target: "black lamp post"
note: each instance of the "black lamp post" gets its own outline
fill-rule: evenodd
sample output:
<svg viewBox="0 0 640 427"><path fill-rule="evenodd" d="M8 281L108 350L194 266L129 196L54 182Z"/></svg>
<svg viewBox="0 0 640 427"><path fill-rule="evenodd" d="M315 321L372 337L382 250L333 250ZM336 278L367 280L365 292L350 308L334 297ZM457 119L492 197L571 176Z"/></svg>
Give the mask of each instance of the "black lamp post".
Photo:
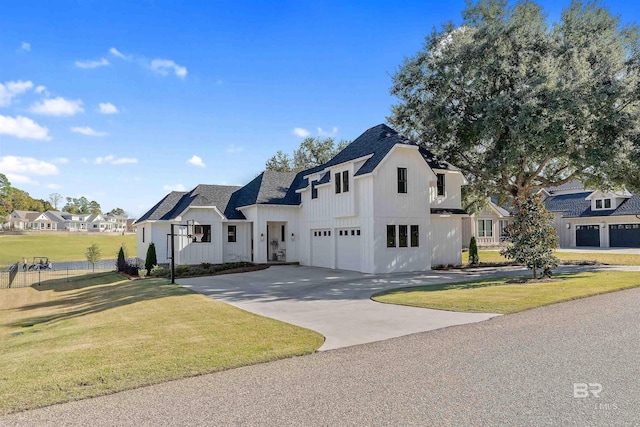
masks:
<svg viewBox="0 0 640 427"><path fill-rule="evenodd" d="M170 226L170 236L171 258L170 268L171 274L171 284L175 284L175 243L174 239L176 235L175 232L175 227L187 227L187 238L191 238L194 225L194 220L187 220L187 224L176 224L172 223Z"/></svg>

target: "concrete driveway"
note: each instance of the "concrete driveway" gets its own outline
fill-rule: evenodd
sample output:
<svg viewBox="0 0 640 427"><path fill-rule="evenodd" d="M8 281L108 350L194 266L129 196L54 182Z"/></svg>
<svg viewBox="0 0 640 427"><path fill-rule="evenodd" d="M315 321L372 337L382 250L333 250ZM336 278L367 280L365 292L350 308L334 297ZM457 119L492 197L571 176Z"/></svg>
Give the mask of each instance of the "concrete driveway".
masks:
<svg viewBox="0 0 640 427"><path fill-rule="evenodd" d="M177 282L183 286L251 312L317 331L327 338L320 351L366 343L457 325L478 322L492 318L498 314L461 313L376 303L369 298L375 293L386 289L469 280L490 275L496 270L485 270L481 272L431 272L384 275L366 275L361 273L302 266L272 266L268 269L254 272L208 277L181 279ZM515 267L514 272L523 270ZM503 268L500 274L506 274Z"/></svg>

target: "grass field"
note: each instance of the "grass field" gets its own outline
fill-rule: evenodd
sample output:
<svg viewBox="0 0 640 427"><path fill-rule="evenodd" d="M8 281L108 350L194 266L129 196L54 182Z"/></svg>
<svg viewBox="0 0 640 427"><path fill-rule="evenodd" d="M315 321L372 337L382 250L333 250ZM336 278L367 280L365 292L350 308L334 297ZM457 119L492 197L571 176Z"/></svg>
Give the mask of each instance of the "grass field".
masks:
<svg viewBox="0 0 640 427"><path fill-rule="evenodd" d="M169 285L166 279L128 281L113 273L103 273L72 282L44 283L39 287L0 290L0 415L61 402L105 394L155 383L313 352L323 343L323 337L318 333L278 321L255 315L176 286Z"/></svg>
<svg viewBox="0 0 640 427"><path fill-rule="evenodd" d="M96 243L100 249L103 259L115 259L121 245L125 245L129 256L136 256L136 234L121 235L117 234L96 233L78 234L61 232L60 234L47 234L39 235L35 234L19 235L0 235L0 266L9 265L26 257L29 263L34 256L48 256L53 263L64 261L81 261L86 260L85 251L91 244Z"/></svg>
<svg viewBox="0 0 640 427"><path fill-rule="evenodd" d="M609 271L605 272L585 272L553 276L563 280L556 282L550 282L519 284L509 284L505 283L508 278L492 279L470 282L395 289L375 295L371 298L379 302L452 311L494 313L507 314L564 301L640 286L640 275L636 272L624 272Z"/></svg>
<svg viewBox="0 0 640 427"><path fill-rule="evenodd" d="M555 255L562 261L570 262L591 261L602 264L615 265L640 265L640 255L636 254L622 254L600 253L572 252L556 252ZM481 263L499 263L508 262L508 260L501 256L499 250L481 250L479 253L479 259ZM463 265L468 263L468 252L464 252L462 258Z"/></svg>

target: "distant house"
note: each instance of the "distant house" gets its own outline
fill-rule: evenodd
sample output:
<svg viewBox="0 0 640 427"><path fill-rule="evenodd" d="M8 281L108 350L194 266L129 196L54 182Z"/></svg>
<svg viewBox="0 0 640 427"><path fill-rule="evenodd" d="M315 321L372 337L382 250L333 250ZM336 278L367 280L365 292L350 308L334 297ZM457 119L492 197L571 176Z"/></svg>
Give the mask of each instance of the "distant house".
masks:
<svg viewBox="0 0 640 427"><path fill-rule="evenodd" d="M581 183L573 182L561 186L544 190L546 209L554 214L554 225L558 233L561 248L580 247L627 247L640 248L640 197L625 190L617 192L605 192L585 189Z"/></svg>
<svg viewBox="0 0 640 427"><path fill-rule="evenodd" d="M468 247L471 236L475 236L477 245L480 246L496 246L502 243L505 229L513 219L510 212L506 208L502 207L497 204L497 199L493 198L488 200L486 207L478 213L462 218L462 227L463 243L464 247Z"/></svg>
<svg viewBox="0 0 640 427"><path fill-rule="evenodd" d="M582 183L573 181L561 186L539 190L543 196L546 209L554 215L553 223L559 238L560 248L593 247L625 247L640 248L640 197L625 190L617 192L604 192L597 190L585 189ZM463 218L463 241L466 246L472 235L476 236L478 245L496 245L501 242L504 228L512 219L508 211L496 205L494 201L482 212L469 218Z"/></svg>
<svg viewBox="0 0 640 427"><path fill-rule="evenodd" d="M258 262L291 261L306 265L373 273L429 270L433 264L460 264L462 244L461 218L467 214L461 209L461 186L467 183L461 172L453 166L434 157L432 153L385 125L378 125L368 130L325 164L297 173L264 172L244 186L199 185L189 192L171 192L136 221L137 239L137 256L144 259L149 243L155 243L159 263L166 263L171 255L169 241L171 223L175 226L175 260L177 264L218 263L241 260Z"/></svg>
<svg viewBox="0 0 640 427"><path fill-rule="evenodd" d="M5 228L17 230L32 231L45 231L100 232L122 232L126 230L127 226L127 219L123 217L106 214L74 214L66 212L54 211L50 210L42 213L33 211L21 211L15 210L9 215Z"/></svg>

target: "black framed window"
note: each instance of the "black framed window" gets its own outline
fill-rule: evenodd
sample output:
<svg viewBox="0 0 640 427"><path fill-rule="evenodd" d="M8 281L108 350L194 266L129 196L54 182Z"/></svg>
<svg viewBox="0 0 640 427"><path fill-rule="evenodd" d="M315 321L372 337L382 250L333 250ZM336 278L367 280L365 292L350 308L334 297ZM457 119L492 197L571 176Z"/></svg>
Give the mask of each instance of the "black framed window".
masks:
<svg viewBox="0 0 640 427"><path fill-rule="evenodd" d="M397 168L397 183L398 193L407 193L408 186L407 183L407 168Z"/></svg>
<svg viewBox="0 0 640 427"><path fill-rule="evenodd" d="M343 192L348 192L349 190L349 172L347 171L343 171L342 174L342 188Z"/></svg>
<svg viewBox="0 0 640 427"><path fill-rule="evenodd" d="M334 177L335 179L335 193L337 194L342 192L341 187L342 180L341 179L341 173L335 173Z"/></svg>
<svg viewBox="0 0 640 427"><path fill-rule="evenodd" d="M194 231L193 242L200 243L206 243L211 242L211 225L194 225ZM199 240L196 236L201 236Z"/></svg>
<svg viewBox="0 0 640 427"><path fill-rule="evenodd" d="M417 225L411 225L411 230L410 228L411 234L411 241L410 243L411 247L419 247L419 226Z"/></svg>
<svg viewBox="0 0 640 427"><path fill-rule="evenodd" d="M387 225L387 247L396 247L396 226L394 225Z"/></svg>
<svg viewBox="0 0 640 427"><path fill-rule="evenodd" d="M611 199L604 199L604 208L606 209L610 209L611 207Z"/></svg>
<svg viewBox="0 0 640 427"><path fill-rule="evenodd" d="M144 244L145 240L145 227L142 227L142 241Z"/></svg>
<svg viewBox="0 0 640 427"><path fill-rule="evenodd" d="M408 226L406 225L399 225L399 247L408 247Z"/></svg>
<svg viewBox="0 0 640 427"><path fill-rule="evenodd" d="M318 197L318 191L316 187L318 182L317 180L313 180L311 184L311 198L313 199L317 199Z"/></svg>
<svg viewBox="0 0 640 427"><path fill-rule="evenodd" d="M597 201L596 199L596 209L602 209L602 200L598 199Z"/></svg>
<svg viewBox="0 0 640 427"><path fill-rule="evenodd" d="M444 196L445 194L445 174L438 174L436 175L437 179L437 196Z"/></svg>
<svg viewBox="0 0 640 427"><path fill-rule="evenodd" d="M285 225L281 225L281 241L284 242L285 240Z"/></svg>
<svg viewBox="0 0 640 427"><path fill-rule="evenodd" d="M236 238L236 226L234 225L228 225L227 230L228 238L228 242L233 243L237 241Z"/></svg>

